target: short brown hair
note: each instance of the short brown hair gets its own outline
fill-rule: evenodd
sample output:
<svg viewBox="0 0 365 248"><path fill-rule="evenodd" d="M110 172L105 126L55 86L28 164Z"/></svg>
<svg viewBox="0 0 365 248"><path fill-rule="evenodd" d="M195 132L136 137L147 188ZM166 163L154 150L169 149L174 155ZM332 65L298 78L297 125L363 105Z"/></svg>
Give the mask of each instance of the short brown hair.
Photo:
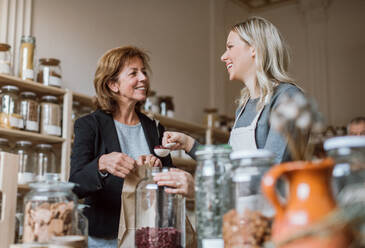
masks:
<svg viewBox="0 0 365 248"><path fill-rule="evenodd" d="M126 64L132 59L137 57L141 59L143 64L146 69L150 71L149 58L148 54L137 47L129 46L121 47L114 48L108 51L99 59L94 79L94 86L96 93L96 102L97 108L101 109L107 113L113 113L116 109L117 103L116 98L117 94L110 90L108 83L112 81L116 82L120 73L123 69Z"/></svg>

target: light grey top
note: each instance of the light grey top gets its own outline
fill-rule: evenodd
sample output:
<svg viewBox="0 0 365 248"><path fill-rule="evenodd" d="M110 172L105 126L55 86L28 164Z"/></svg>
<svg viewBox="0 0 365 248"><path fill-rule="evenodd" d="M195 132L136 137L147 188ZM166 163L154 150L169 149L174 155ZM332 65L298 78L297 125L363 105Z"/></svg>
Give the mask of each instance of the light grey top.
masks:
<svg viewBox="0 0 365 248"><path fill-rule="evenodd" d="M114 121L117 130L118 138L120 145L122 153L124 153L135 160L142 155L146 155L151 153L142 127L141 123L134 125L130 126L130 125L123 124L115 120Z"/></svg>

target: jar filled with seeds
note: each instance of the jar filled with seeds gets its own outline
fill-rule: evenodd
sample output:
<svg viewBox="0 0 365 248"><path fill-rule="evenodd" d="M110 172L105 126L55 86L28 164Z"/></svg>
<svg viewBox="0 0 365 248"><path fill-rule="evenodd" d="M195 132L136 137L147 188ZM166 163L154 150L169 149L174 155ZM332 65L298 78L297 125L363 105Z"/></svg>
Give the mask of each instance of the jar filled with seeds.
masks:
<svg viewBox="0 0 365 248"><path fill-rule="evenodd" d="M48 135L61 136L61 124L62 112L60 104L58 102L58 98L55 96L49 95L47 95L42 97L41 108L41 127L40 125L41 134Z"/></svg>
<svg viewBox="0 0 365 248"><path fill-rule="evenodd" d="M21 115L20 114L20 102L18 94L19 90L19 88L15 86L10 85L6 85L1 87L0 100L1 105L0 118L0 127L16 129L19 129L23 127L23 120Z"/></svg>
<svg viewBox="0 0 365 248"><path fill-rule="evenodd" d="M11 51L10 53L11 46L7 44L3 43L0 43L0 72L1 74L12 75L12 74Z"/></svg>
<svg viewBox="0 0 365 248"><path fill-rule="evenodd" d="M19 77L24 80L34 80L34 67L35 47L35 37L31 36L22 36L21 39L20 51L19 66Z"/></svg>
<svg viewBox="0 0 365 248"><path fill-rule="evenodd" d="M62 85L62 73L60 64L60 60L53 58L42 58L40 59L39 60L39 66L37 76L37 81L45 85L56 87L60 88Z"/></svg>
<svg viewBox="0 0 365 248"><path fill-rule="evenodd" d="M31 183L30 185L31 191L26 196L24 200L24 222L23 243L51 243L55 237L74 235L77 233L77 196L71 191L74 186L73 183L53 181Z"/></svg>
<svg viewBox="0 0 365 248"><path fill-rule="evenodd" d="M28 92L23 92L20 94L21 98L20 103L20 111L23 118L24 130L36 132L39 132L39 124L40 108L39 103L38 103L36 94L34 92L26 91Z"/></svg>
<svg viewBox="0 0 365 248"><path fill-rule="evenodd" d="M32 148L32 142L24 140L19 140L21 141L17 141L14 149L14 153L19 155L19 160L18 179L18 183L21 184L26 184L35 180L35 176L36 172L34 161L34 152Z"/></svg>
<svg viewBox="0 0 365 248"><path fill-rule="evenodd" d="M44 180L56 180L56 181L60 179L60 167L57 161L55 153L53 152L52 145L50 144L37 144L35 148L35 161L37 169L36 168L37 174L37 180L41 181Z"/></svg>

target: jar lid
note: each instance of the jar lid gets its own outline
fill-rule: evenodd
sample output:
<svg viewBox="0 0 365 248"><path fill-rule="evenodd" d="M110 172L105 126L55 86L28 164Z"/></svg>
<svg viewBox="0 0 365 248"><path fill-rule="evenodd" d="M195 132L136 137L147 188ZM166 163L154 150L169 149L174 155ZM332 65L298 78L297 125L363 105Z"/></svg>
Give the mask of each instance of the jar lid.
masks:
<svg viewBox="0 0 365 248"><path fill-rule="evenodd" d="M6 90L10 90L11 91L12 90L17 91L20 89L16 86L10 85L4 85L6 86L2 86L1 89Z"/></svg>
<svg viewBox="0 0 365 248"><path fill-rule="evenodd" d="M30 188L40 190L48 190L61 191L70 190L76 185L73 183L69 182L51 181L43 181L39 182L31 183L29 184Z"/></svg>
<svg viewBox="0 0 365 248"><path fill-rule="evenodd" d="M40 58L39 60L40 64L45 65L52 66L56 66L60 64L60 60L55 58Z"/></svg>
<svg viewBox="0 0 365 248"><path fill-rule="evenodd" d="M9 44L4 43L0 43L0 51L9 51L11 47Z"/></svg>
<svg viewBox="0 0 365 248"><path fill-rule="evenodd" d="M38 144L37 143L36 148L52 148L52 145L48 144Z"/></svg>
<svg viewBox="0 0 365 248"><path fill-rule="evenodd" d="M51 95L46 95L42 97L42 100L57 100L59 99L55 96Z"/></svg>
<svg viewBox="0 0 365 248"><path fill-rule="evenodd" d="M255 150L244 150L236 151L232 152L230 156L231 160L241 159L260 158L274 158L274 153L268 150L262 149L259 149Z"/></svg>
<svg viewBox="0 0 365 248"><path fill-rule="evenodd" d="M227 154L231 153L232 149L230 145L224 144L222 145L203 145L199 146L195 154L196 156L212 154Z"/></svg>
<svg viewBox="0 0 365 248"><path fill-rule="evenodd" d="M34 92L28 91L23 91L25 92L21 92L20 95L22 96L29 97L27 96L32 96L36 97L36 94Z"/></svg>
<svg viewBox="0 0 365 248"><path fill-rule="evenodd" d="M335 137L327 139L324 143L324 149L327 151L334 149L340 148L353 147L365 147L365 136L343 136L341 137Z"/></svg>
<svg viewBox="0 0 365 248"><path fill-rule="evenodd" d="M35 37L33 36L27 36L23 35L21 38L21 43L30 43L35 44Z"/></svg>
<svg viewBox="0 0 365 248"><path fill-rule="evenodd" d="M21 141L18 141L17 140L16 145L22 145L20 146L27 145L32 145L32 142L24 140L19 140Z"/></svg>

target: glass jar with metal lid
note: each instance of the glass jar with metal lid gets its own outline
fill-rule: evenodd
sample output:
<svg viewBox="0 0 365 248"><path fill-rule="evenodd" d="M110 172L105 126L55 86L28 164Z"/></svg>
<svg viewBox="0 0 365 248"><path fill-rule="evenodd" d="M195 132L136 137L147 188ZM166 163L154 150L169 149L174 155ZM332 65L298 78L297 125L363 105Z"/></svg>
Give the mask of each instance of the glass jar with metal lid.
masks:
<svg viewBox="0 0 365 248"><path fill-rule="evenodd" d="M40 59L39 60L39 66L37 76L37 81L45 85L52 86L60 88L62 85L62 73L60 64L60 60L53 58L42 58Z"/></svg>
<svg viewBox="0 0 365 248"><path fill-rule="evenodd" d="M77 196L71 191L74 186L73 183L53 181L33 183L30 184L31 191L24 197L24 222L23 243L52 243L52 239L60 236L73 235L77 233Z"/></svg>
<svg viewBox="0 0 365 248"><path fill-rule="evenodd" d="M35 158L37 170L37 180L41 181L44 180L54 180L56 181L60 179L60 169L56 160L56 156L54 152L53 153L52 145L48 144L37 144L35 148Z"/></svg>
<svg viewBox="0 0 365 248"><path fill-rule="evenodd" d="M21 184L26 184L30 182L35 180L35 176L36 170L34 163L34 152L32 148L32 142L24 140L19 140L21 141L17 141L13 152L19 155L19 162L18 179L18 183Z"/></svg>
<svg viewBox="0 0 365 248"><path fill-rule="evenodd" d="M365 178L365 136L344 136L342 137L336 137L328 139L324 143L324 148L329 156L335 160L335 167L333 171L333 190L336 197L340 204L344 205L348 203L353 203L357 201L365 202L365 190L364 186Z"/></svg>
<svg viewBox="0 0 365 248"><path fill-rule="evenodd" d="M34 73L35 75L34 68L35 48L35 37L31 36L22 36L21 39L20 51L19 66L19 77L24 80L34 80Z"/></svg>
<svg viewBox="0 0 365 248"><path fill-rule="evenodd" d="M10 148L9 144L8 139L4 138L0 138L0 153L1 151L4 152L10 152L11 149Z"/></svg>
<svg viewBox="0 0 365 248"><path fill-rule="evenodd" d="M39 120L40 112L40 108L39 103L38 103L36 94L33 92L27 91L20 94L21 98L20 103L20 111L23 118L24 127L23 128L28 131L38 132L39 130L39 126L40 122Z"/></svg>
<svg viewBox="0 0 365 248"><path fill-rule="evenodd" d="M11 51L10 53L11 46L7 44L3 43L0 43L0 74L12 75L13 74L12 70L12 66L11 59L12 61Z"/></svg>
<svg viewBox="0 0 365 248"><path fill-rule="evenodd" d="M229 181L231 166L229 155L231 151L231 147L228 145L208 145L199 147L196 153L197 161L197 168L195 174L195 201L196 227L198 238L198 248L217 247L223 247L222 230L222 218L227 208L227 204L230 200L229 193Z"/></svg>
<svg viewBox="0 0 365 248"><path fill-rule="evenodd" d="M15 86L10 85L6 85L1 87L0 100L1 105L0 118L0 127L16 129L19 129L23 127L23 120L20 114L20 103L18 94L19 88Z"/></svg>
<svg viewBox="0 0 365 248"><path fill-rule="evenodd" d="M233 165L231 194L233 199L230 209L225 214L223 218L223 229L224 247L230 248L235 247L262 247L265 241L269 241L271 234L271 225L274 214L274 210L261 192L261 180L265 173L274 164L274 154L266 150L259 149L257 150L244 150L232 152L230 156Z"/></svg>
<svg viewBox="0 0 365 248"><path fill-rule="evenodd" d="M55 96L49 95L47 95L42 97L41 108L41 124L40 126L41 134L59 136L61 136L61 123L62 113L61 106L58 102L58 98Z"/></svg>

